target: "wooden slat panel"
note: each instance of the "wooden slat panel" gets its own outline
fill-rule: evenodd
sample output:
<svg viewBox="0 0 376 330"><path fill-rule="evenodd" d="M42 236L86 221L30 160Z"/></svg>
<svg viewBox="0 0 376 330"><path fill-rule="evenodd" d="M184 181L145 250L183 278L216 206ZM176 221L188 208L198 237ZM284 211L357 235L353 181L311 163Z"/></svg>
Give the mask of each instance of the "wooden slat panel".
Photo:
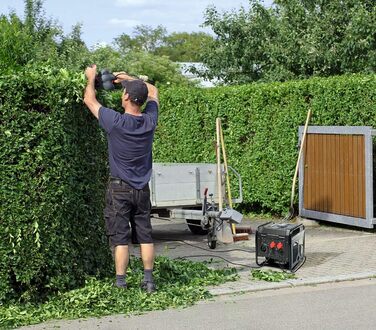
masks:
<svg viewBox="0 0 376 330"><path fill-rule="evenodd" d="M304 198L303 205L305 209L323 212L362 218L366 218L365 183L365 147L363 135L314 134L308 134L306 138L306 146L304 156Z"/></svg>

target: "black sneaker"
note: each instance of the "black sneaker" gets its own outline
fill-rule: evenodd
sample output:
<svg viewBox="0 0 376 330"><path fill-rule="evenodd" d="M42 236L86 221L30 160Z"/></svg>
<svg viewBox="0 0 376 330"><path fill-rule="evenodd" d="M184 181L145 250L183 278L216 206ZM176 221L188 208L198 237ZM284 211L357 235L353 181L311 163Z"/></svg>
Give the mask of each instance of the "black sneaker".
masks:
<svg viewBox="0 0 376 330"><path fill-rule="evenodd" d="M141 289L144 290L148 293L152 293L156 291L156 287L154 283L155 282L151 282L145 281L141 283Z"/></svg>
<svg viewBox="0 0 376 330"><path fill-rule="evenodd" d="M116 282L112 285L115 287L121 289L127 289L127 284L117 284Z"/></svg>

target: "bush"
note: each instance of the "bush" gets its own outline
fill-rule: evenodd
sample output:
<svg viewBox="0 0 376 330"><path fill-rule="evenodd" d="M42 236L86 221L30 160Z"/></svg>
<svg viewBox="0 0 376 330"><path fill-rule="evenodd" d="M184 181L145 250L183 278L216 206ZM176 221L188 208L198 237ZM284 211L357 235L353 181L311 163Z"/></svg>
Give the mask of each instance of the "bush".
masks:
<svg viewBox="0 0 376 330"><path fill-rule="evenodd" d="M213 144L215 140L215 117L221 117L229 164L239 171L243 181L244 205L246 209L271 211L277 213L286 212L289 204L292 179L297 159L298 127L304 125L309 105L313 112L310 125L342 126L347 125L364 125L376 127L376 75L346 75L329 78L321 78L283 83L255 84L229 87L219 87L211 89L174 88L161 92L161 110L154 149L154 160L162 162L215 162L215 152Z"/></svg>
<svg viewBox="0 0 376 330"><path fill-rule="evenodd" d="M0 155L2 160L0 175L0 301L14 297L21 297L24 301L34 297L34 292L41 296L46 291L64 290L84 283L84 274L97 274L108 267L111 260L103 231L102 216L104 185L107 173L105 140L95 118L83 106L82 97L85 81L83 74L73 74L63 69L55 71L47 67L27 67L22 71L0 78Z"/></svg>

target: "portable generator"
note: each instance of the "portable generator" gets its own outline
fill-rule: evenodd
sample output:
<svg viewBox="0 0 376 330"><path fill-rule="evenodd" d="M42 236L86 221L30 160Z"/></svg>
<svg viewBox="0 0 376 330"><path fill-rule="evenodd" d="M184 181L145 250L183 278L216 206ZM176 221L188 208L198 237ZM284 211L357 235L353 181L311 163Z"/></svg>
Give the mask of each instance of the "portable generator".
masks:
<svg viewBox="0 0 376 330"><path fill-rule="evenodd" d="M303 224L277 223L270 222L265 224L258 226L256 233L256 263L260 266L266 265L283 267L288 269L292 272L295 272L301 266L305 259L304 255L305 247L305 230ZM264 258L263 262L259 263L260 256Z"/></svg>

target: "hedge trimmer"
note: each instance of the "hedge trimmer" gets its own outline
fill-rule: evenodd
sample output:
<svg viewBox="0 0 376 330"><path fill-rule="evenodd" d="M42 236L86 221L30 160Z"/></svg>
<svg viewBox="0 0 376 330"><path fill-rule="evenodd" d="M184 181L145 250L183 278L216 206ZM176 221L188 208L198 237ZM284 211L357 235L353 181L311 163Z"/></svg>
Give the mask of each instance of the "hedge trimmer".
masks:
<svg viewBox="0 0 376 330"><path fill-rule="evenodd" d="M95 88L97 89L112 90L119 88L120 89L122 84L114 82L117 80L118 75L122 73L115 75L110 71L107 69L103 69L96 75L95 80ZM135 75L131 75L136 79L140 79L146 82L152 83L153 84L146 75L141 75L137 76Z"/></svg>

